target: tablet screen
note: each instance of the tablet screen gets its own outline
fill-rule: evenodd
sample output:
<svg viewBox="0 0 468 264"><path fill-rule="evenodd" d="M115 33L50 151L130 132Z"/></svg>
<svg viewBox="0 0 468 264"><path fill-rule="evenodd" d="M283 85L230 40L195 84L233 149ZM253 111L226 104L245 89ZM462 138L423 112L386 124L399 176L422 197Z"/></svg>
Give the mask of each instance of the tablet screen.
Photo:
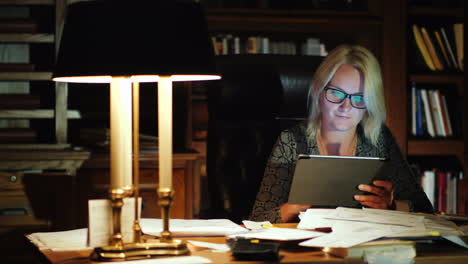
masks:
<svg viewBox="0 0 468 264"><path fill-rule="evenodd" d="M293 177L288 203L299 204L310 204L314 206L337 206L356 207L361 205L354 199L354 195L364 193L356 188L360 184L371 184L374 179L384 179L383 174L384 166L385 162L383 158L371 157L330 156L316 155L308 155L300 154L297 161Z"/></svg>

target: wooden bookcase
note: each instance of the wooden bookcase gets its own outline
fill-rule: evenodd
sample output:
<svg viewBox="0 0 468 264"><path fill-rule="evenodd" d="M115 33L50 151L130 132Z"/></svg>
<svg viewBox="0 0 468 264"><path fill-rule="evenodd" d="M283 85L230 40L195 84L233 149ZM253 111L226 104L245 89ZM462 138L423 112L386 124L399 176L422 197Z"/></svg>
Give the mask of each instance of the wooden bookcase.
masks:
<svg viewBox="0 0 468 264"><path fill-rule="evenodd" d="M457 133L450 137L419 137L411 136L411 106L409 102L406 118L408 121L408 141L407 145L409 158L414 158L422 163L427 159L430 160L436 157L440 157L440 161L446 159L451 163L450 159L454 160L454 163L460 164L461 168L452 168L455 170L463 170L465 178L458 182L457 199L457 214L468 214L468 201L466 195L468 191L468 182L466 178L466 151L464 147L466 130L464 113L459 113L464 103L464 71L450 69L445 63L444 70L435 72L418 68L409 60L415 60L414 50L410 48L411 40L407 39L407 56L408 60L407 79L406 85L408 98L411 98L411 83L413 82L417 85L430 85L443 87L446 86L453 90L448 92L453 94L455 98L451 103L458 106L455 112L449 113L457 117L452 119L452 124L458 128ZM418 24L427 26L430 32L431 27L436 28L444 27L449 28L455 23L464 23L464 1L460 1L456 4L442 1L430 6L412 5L411 1L407 1L407 23L406 28L408 34L412 34L411 29L412 24ZM433 165L444 167L451 165L446 165L441 162L442 165ZM432 169L427 167L429 165L422 165L428 169Z"/></svg>

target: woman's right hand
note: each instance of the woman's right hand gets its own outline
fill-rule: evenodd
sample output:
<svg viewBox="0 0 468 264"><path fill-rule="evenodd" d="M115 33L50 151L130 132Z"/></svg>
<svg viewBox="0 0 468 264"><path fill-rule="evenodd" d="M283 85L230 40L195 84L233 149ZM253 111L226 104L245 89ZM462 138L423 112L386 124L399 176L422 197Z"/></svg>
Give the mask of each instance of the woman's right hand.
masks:
<svg viewBox="0 0 468 264"><path fill-rule="evenodd" d="M298 204L294 204L284 203L280 208L280 214L281 220L284 224L285 223L292 221L301 211L305 211L307 209L311 207L311 205Z"/></svg>

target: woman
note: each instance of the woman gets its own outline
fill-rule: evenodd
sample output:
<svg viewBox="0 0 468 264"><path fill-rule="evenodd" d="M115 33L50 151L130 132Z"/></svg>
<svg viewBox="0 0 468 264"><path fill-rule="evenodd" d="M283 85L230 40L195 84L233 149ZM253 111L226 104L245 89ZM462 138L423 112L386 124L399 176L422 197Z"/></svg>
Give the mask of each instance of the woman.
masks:
<svg viewBox="0 0 468 264"><path fill-rule="evenodd" d="M250 219L255 221L288 222L295 220L299 213L313 205L287 204L294 169L298 154L380 157L385 157L390 168L385 180L375 180L372 185L361 184L357 187L362 191L369 192L376 195L358 195L354 197L361 205L373 208L409 211L433 212L432 206L411 171L391 133L385 125L385 109L383 87L379 64L371 52L360 46L341 45L331 51L316 71L310 88L311 109L308 121L297 125L282 132L277 141L270 156Z"/></svg>

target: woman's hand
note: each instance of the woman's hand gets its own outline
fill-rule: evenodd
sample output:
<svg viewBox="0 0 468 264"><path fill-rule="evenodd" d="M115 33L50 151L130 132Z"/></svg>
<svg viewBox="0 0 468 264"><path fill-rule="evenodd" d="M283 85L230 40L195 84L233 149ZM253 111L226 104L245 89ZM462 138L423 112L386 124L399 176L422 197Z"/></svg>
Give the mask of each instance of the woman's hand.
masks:
<svg viewBox="0 0 468 264"><path fill-rule="evenodd" d="M375 194L376 195L354 195L355 200L359 201L362 205L378 209L393 209L394 205L393 191L393 187L392 182L386 181L377 180L373 182L374 186L362 184L358 186L359 190Z"/></svg>
<svg viewBox="0 0 468 264"><path fill-rule="evenodd" d="M311 207L311 205L295 204L284 203L280 208L280 216L283 223L285 223L289 222L295 218L301 211L305 211L307 209Z"/></svg>

